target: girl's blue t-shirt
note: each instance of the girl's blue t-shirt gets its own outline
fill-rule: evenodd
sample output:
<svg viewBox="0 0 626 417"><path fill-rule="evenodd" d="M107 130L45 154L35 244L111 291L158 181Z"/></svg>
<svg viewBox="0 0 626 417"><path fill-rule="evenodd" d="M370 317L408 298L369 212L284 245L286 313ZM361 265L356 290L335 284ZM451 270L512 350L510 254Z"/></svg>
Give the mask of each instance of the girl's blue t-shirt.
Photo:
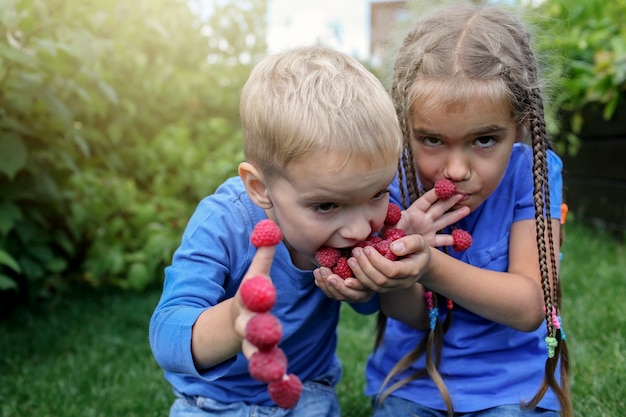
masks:
<svg viewBox="0 0 626 417"><path fill-rule="evenodd" d="M547 354L545 339L547 332L545 324L533 332L521 332L483 318L455 304L452 324L445 335L439 370L451 395L455 411L470 412L506 404L512 404L531 399L542 382ZM450 255L474 266L495 271L507 271L510 230L513 223L521 220L534 219L535 213L533 196L532 151L527 145L515 144L505 175L493 194L477 209L458 223L458 227L469 232L473 239L472 247L462 253L449 250ZM385 332L383 344L368 359L366 370L366 395L373 396L379 394L384 379L396 363L416 347L424 333L390 319ZM431 408L445 410L445 405L435 384L428 377L412 381L391 394ZM559 219L562 199L562 161L551 150L547 155L550 193L550 212L553 219ZM541 408L559 410L558 402L551 389L540 403ZM401 201L396 180L391 187L391 200ZM446 301L439 302L439 318L444 321L447 313ZM413 365L412 370L423 369L425 361L423 357ZM387 387L413 372L409 371L392 380Z"/></svg>
<svg viewBox="0 0 626 417"><path fill-rule="evenodd" d="M165 280L162 296L151 318L149 339L155 359L165 371L165 376L176 392L189 396L202 396L229 403L238 401L267 406L275 404L269 398L266 384L253 379L248 372L248 361L241 353L210 369L196 369L191 353L191 339L192 327L202 312L226 299L233 297L250 265L256 249L250 242L250 235L255 225L266 217L265 212L251 201L239 177L228 179L215 193L201 201L190 219L171 264L165 271ZM340 302L329 298L315 285L312 270L302 270L294 266L284 243L280 243L277 248L270 274L277 291L277 301L271 312L280 320L283 327L283 335L279 344L288 358L288 372L296 374L303 381L314 380L340 366L335 353L337 342L336 328L339 318ZM370 314L377 309L377 299L371 302L353 306L355 310Z"/></svg>

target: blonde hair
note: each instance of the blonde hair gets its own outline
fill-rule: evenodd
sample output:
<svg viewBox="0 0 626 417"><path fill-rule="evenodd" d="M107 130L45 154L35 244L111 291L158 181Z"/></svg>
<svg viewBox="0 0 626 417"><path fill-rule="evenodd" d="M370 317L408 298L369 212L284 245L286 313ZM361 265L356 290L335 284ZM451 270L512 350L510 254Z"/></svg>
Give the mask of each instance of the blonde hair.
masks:
<svg viewBox="0 0 626 417"><path fill-rule="evenodd" d="M392 96L404 138L403 150L398 172L403 203L407 206L417 199L421 192L416 176L413 153L410 145L412 124L411 117L414 108L443 103L448 109L463 108L477 96L499 102L504 98L510 104L511 116L521 127L523 122L529 128L533 159L534 197L538 252L546 313L545 318L548 336L548 357L545 367L545 378L534 397L522 406L534 409L549 388L554 391L560 403L562 417L571 417L573 413L569 391L569 360L566 343L559 327L553 324L553 314L560 314L560 286L556 264L550 210L544 210L550 203L546 154L551 145L545 127L543 103L538 74L538 66L531 45L529 32L514 15L500 8L465 5L456 5L441 9L423 18L405 37L397 55L392 82ZM438 322L412 352L408 354L391 370L382 388L396 375L408 369L415 360L425 355L426 367L387 388L380 397L380 402L393 391L415 379L428 376L436 383L447 406L449 415L453 415L452 401L438 369L441 353L443 333L450 327L451 310L443 324ZM380 316L376 344L381 342L385 324L385 316ZM556 381L555 371L560 358L561 382ZM435 308L438 297L434 296ZM546 245L546 228L548 240Z"/></svg>
<svg viewBox="0 0 626 417"><path fill-rule="evenodd" d="M373 164L397 162L402 148L402 137L391 98L380 81L357 60L347 55L329 48L316 46L298 48L264 58L254 67L241 95L240 114L244 139L244 152L247 159L269 177L281 173L288 164L318 153L332 152L336 155L344 155L343 165L356 156L365 158Z"/></svg>

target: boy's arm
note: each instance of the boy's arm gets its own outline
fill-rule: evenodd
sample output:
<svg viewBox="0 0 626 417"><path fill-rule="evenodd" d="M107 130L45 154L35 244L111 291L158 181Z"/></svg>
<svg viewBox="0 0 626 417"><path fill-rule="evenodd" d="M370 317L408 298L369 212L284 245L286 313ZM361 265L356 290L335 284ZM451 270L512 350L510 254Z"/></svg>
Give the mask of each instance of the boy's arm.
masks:
<svg viewBox="0 0 626 417"><path fill-rule="evenodd" d="M254 313L244 307L238 290L235 296L205 310L198 318L192 329L191 351L196 368L200 370L209 368L230 358L242 351L242 344L245 338L245 329L248 322ZM254 276L259 274L268 276L275 252L275 246L259 247L242 282Z"/></svg>

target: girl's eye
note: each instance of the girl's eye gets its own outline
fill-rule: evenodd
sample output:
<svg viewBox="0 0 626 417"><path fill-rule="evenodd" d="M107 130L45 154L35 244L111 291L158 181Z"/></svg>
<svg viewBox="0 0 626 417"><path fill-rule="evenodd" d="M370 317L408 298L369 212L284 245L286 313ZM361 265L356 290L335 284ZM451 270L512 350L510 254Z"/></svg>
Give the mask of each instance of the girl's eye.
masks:
<svg viewBox="0 0 626 417"><path fill-rule="evenodd" d="M476 146L480 147L481 148L489 148L493 146L497 143L497 139L495 137L487 136L483 136L485 137L480 137L476 138L474 142Z"/></svg>
<svg viewBox="0 0 626 417"><path fill-rule="evenodd" d="M333 203L327 202L329 203L324 203L318 204L313 206L314 211L324 213L329 212L338 207L335 203Z"/></svg>

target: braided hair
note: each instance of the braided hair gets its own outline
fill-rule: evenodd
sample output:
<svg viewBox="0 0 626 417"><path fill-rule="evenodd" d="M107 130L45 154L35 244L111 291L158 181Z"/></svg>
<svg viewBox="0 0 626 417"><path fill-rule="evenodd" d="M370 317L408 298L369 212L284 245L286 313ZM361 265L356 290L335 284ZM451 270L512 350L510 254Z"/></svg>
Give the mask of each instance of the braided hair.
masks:
<svg viewBox="0 0 626 417"><path fill-rule="evenodd" d="M438 90L436 99L449 98L452 105L465 102L471 97L473 89L506 98L510 103L513 117L519 126L528 126L533 159L534 196L537 243L547 331L546 341L548 354L545 366L545 377L533 398L521 405L526 408L535 408L549 388L553 390L559 400L563 417L571 417L573 413L569 392L569 355L560 323L560 306L561 292L555 253L550 207L550 190L548 184L547 151L552 148L545 126L543 101L538 74L538 64L532 49L530 33L514 15L500 8L469 5L457 6L442 9L424 18L406 35L399 49L394 67L391 93L404 139L404 145L398 168L398 174L402 203L406 208L423 193L417 180L413 151L410 145L411 133L411 114L416 102L425 107L433 90L426 87L435 85ZM452 314L451 302L447 302L449 311L443 324L438 321L437 314L430 314L430 329L416 347L397 363L385 379L379 401L400 387L418 378L430 377L440 391L450 416L454 413L450 395L438 370L444 334L451 324ZM388 386L393 377L405 371L425 354L425 367ZM376 346L382 342L386 318L381 312L377 325ZM431 312L443 298L433 293L426 304ZM561 379L557 381L555 374L559 362Z"/></svg>

